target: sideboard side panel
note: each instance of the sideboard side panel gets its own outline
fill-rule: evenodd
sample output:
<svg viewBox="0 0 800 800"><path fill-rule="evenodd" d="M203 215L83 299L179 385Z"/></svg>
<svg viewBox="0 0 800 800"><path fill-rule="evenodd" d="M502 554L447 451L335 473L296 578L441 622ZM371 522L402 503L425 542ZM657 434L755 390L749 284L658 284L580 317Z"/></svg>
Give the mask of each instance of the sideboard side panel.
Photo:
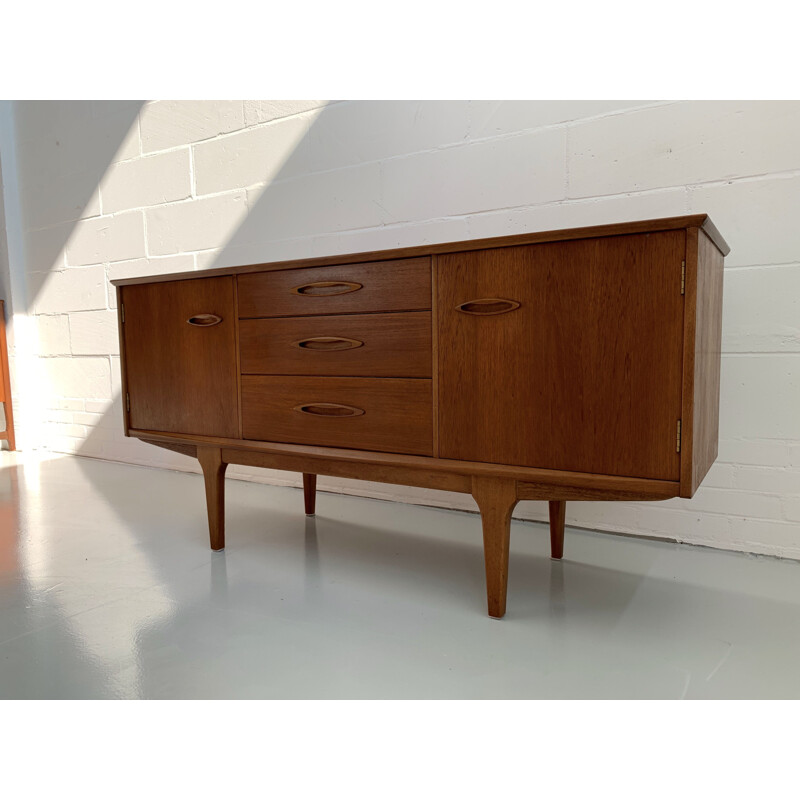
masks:
<svg viewBox="0 0 800 800"><path fill-rule="evenodd" d="M123 298L125 290L120 286L115 287L116 294L117 316L120 357L121 403L122 410L124 435L128 438L130 429L129 416L126 401L128 395L127 382L125 335L123 320L124 320L124 309Z"/></svg>
<svg viewBox="0 0 800 800"><path fill-rule="evenodd" d="M129 428L189 434L239 437L235 340L234 277L220 277L127 286L122 291L125 319L122 325L125 355L126 390L130 397ZM203 314L218 315L222 320L214 326L191 325L188 319Z"/></svg>
<svg viewBox="0 0 800 800"><path fill-rule="evenodd" d="M718 449L722 321L722 307L724 256L702 229L687 237L688 247L695 250L687 252L687 285L687 295L693 293L694 334L687 339L687 348L691 348L692 356L685 368L691 369L691 395L685 399L686 417L691 422L684 427L683 438L686 444L681 473L681 497L692 497L717 457ZM691 309L687 303L687 314Z"/></svg>

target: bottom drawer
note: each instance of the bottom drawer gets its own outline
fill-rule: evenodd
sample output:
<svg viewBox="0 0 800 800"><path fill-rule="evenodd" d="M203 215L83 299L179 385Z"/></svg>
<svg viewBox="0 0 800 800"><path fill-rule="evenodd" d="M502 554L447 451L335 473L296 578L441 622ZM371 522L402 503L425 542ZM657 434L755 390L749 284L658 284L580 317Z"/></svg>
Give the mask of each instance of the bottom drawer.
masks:
<svg viewBox="0 0 800 800"><path fill-rule="evenodd" d="M432 381L424 379L260 376L243 375L241 379L243 436L247 439L424 455L432 455Z"/></svg>

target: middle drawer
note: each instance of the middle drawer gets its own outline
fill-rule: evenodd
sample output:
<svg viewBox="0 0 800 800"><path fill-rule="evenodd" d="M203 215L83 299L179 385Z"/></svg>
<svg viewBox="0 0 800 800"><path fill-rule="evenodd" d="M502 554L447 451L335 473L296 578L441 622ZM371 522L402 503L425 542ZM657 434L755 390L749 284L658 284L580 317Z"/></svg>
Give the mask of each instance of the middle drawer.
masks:
<svg viewBox="0 0 800 800"><path fill-rule="evenodd" d="M432 377L431 328L431 312L392 313L256 319L240 319L239 335L242 373L249 374L343 376L364 377Z"/></svg>

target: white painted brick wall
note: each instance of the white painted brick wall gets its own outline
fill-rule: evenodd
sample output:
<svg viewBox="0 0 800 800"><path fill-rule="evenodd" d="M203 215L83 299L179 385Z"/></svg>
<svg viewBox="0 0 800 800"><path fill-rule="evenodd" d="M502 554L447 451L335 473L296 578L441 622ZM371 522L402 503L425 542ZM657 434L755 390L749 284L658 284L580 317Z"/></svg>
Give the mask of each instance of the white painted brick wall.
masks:
<svg viewBox="0 0 800 800"><path fill-rule="evenodd" d="M292 175L299 175L308 170L307 164L299 163L294 153L308 133L309 122L306 117L301 116L285 120L278 124L261 126L235 135L222 137L196 145L193 150L196 191L198 195L217 193L269 182L281 173L282 180L287 177L286 162L291 158L293 162Z"/></svg>
<svg viewBox="0 0 800 800"><path fill-rule="evenodd" d="M431 218L490 211L494 209L547 203L564 199L566 186L566 132L564 128L551 128L502 139L485 141L387 160L383 166L383 206L392 221L419 221Z"/></svg>
<svg viewBox="0 0 800 800"><path fill-rule="evenodd" d="M367 101L355 104L341 103L326 108L324 112L324 125L311 124L307 141L298 151L311 172L334 169L416 153L436 150L467 141L469 128L469 106L463 102L401 101L390 103L379 101ZM319 118L318 114L311 117L315 121ZM352 135L355 129L359 135Z"/></svg>
<svg viewBox="0 0 800 800"><path fill-rule="evenodd" d="M800 522L800 496L790 496L785 498L785 503L784 508L786 519L790 521Z"/></svg>
<svg viewBox="0 0 800 800"><path fill-rule="evenodd" d="M641 110L633 114L619 114L576 125L570 129L570 197L588 197L690 184L797 169L797 142L800 135L800 105L793 103L733 102L687 102Z"/></svg>
<svg viewBox="0 0 800 800"><path fill-rule="evenodd" d="M726 260L726 267L755 266L795 263L800 262L800 228L797 224L797 208L800 201L800 168L796 168L793 173L718 183L689 187L689 209L691 213L709 213L719 228L726 231L725 237L732 249Z"/></svg>
<svg viewBox="0 0 800 800"><path fill-rule="evenodd" d="M754 467L743 465L738 465L733 468L733 476L734 488L756 492L772 493L781 496L796 494L800 483L800 470L788 468Z"/></svg>
<svg viewBox="0 0 800 800"><path fill-rule="evenodd" d="M143 106L139 119L141 134L142 149L144 153L176 147L211 138L219 134L244 128L244 118L243 103L235 101L157 101Z"/></svg>
<svg viewBox="0 0 800 800"><path fill-rule="evenodd" d="M585 200L494 210L467 217L472 238L478 238L523 233L531 231L608 224L612 224L621 220L634 220L683 215L688 213L688 193L684 187L603 198L603 203L595 200Z"/></svg>
<svg viewBox="0 0 800 800"><path fill-rule="evenodd" d="M474 139L490 138L548 126L592 118L598 116L656 104L652 101L574 101L542 101L533 103L528 101L490 101L473 101L468 104L469 130L469 138Z"/></svg>
<svg viewBox="0 0 800 800"><path fill-rule="evenodd" d="M47 228L26 231L24 238L25 244L25 250L28 272L48 272L66 266L65 251L65 245L76 226L74 220Z"/></svg>
<svg viewBox="0 0 800 800"><path fill-rule="evenodd" d="M40 361L46 377L44 419L50 449L161 467L197 471L197 461L123 437L115 300L107 279L613 222L699 212L709 212L733 248L726 262L723 331L721 434L719 458L694 499L652 503L570 503L569 524L800 559L800 189L800 103L632 101L333 102L281 101L18 103L16 108L30 313L36 315ZM465 495L325 478L320 488L475 511L474 501ZM298 486L298 475L238 467L229 476ZM522 518L545 520L546 504L523 501L515 512Z"/></svg>
<svg viewBox="0 0 800 800"><path fill-rule="evenodd" d="M144 216L142 211L132 211L110 216L103 216L79 222L75 225L66 247L67 265L72 266L84 266L140 258L145 256Z"/></svg>
<svg viewBox="0 0 800 800"><path fill-rule="evenodd" d="M91 311L69 313L69 336L71 351L73 355L119 354L119 348L117 314L115 310Z"/></svg>
<svg viewBox="0 0 800 800"><path fill-rule="evenodd" d="M105 270L102 265L92 267L68 269L35 276L37 283L41 281L41 287L31 304L35 314L57 313L68 311L106 309L107 303Z"/></svg>
<svg viewBox="0 0 800 800"><path fill-rule="evenodd" d="M71 355L70 342L69 316L65 314L54 314L52 315L41 315L36 317L38 328L38 354L42 356Z"/></svg>
<svg viewBox="0 0 800 800"><path fill-rule="evenodd" d="M102 210L105 215L134 208L157 205L191 197L191 178L189 165L190 155L188 147L143 158L137 158L112 165L103 177L100 188Z"/></svg>
<svg viewBox="0 0 800 800"><path fill-rule="evenodd" d="M227 240L243 222L247 214L246 193L241 191L182 203L162 205L146 211L148 248L149 255L165 255L212 248Z"/></svg>
<svg viewBox="0 0 800 800"><path fill-rule="evenodd" d="M718 462L737 465L776 466L784 466L789 464L790 446L788 442L742 438L728 438L720 437L718 458Z"/></svg>
<svg viewBox="0 0 800 800"><path fill-rule="evenodd" d="M31 229L46 228L61 222L93 217L100 213L99 198L97 191L97 176L89 170L76 175L58 176L44 174L40 180L37 193L40 198L35 202L23 202L23 213L25 218L30 221ZM28 144L28 149L34 149L35 142Z"/></svg>
<svg viewBox="0 0 800 800"><path fill-rule="evenodd" d="M51 386L58 387L59 392L67 397L80 398L111 398L111 382L110 361L106 358L70 357L72 358L53 357L44 360L49 380Z"/></svg>
<svg viewBox="0 0 800 800"><path fill-rule="evenodd" d="M725 276L723 316L723 347L726 353L780 352L795 353L800 352L800 263L795 265L772 267L768 266L729 270Z"/></svg>
<svg viewBox="0 0 800 800"><path fill-rule="evenodd" d="M379 199L381 188L381 168L379 163L369 163L355 167L304 176L270 186L248 191L248 206L254 211L233 239L235 244L259 241L265 234L273 238L294 238L328 232L368 227L379 226L386 222L387 215Z"/></svg>
<svg viewBox="0 0 800 800"><path fill-rule="evenodd" d="M328 101L318 100L299 101L295 100L258 100L254 101L243 101L245 124L249 126L284 118L327 105Z"/></svg>
<svg viewBox="0 0 800 800"><path fill-rule="evenodd" d="M759 439L800 440L800 353L782 353L778 354L760 354L757 358L750 355L723 355L720 393L725 400L720 409L720 435L727 437L738 435Z"/></svg>

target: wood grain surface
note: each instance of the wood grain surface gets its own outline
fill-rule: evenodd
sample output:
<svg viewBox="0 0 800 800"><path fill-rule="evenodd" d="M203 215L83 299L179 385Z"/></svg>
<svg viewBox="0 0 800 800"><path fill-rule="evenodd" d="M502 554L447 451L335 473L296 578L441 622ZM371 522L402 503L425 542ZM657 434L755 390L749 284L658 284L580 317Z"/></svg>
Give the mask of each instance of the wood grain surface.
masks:
<svg viewBox="0 0 800 800"><path fill-rule="evenodd" d="M432 389L430 380L418 379L283 376L261 376L243 375L242 383L243 432L246 439L346 447L357 449L428 455L432 455ZM317 408L326 404L360 409L361 415L341 416L316 415L295 410L304 406Z"/></svg>
<svg viewBox="0 0 800 800"><path fill-rule="evenodd" d="M211 550L218 551L224 549L225 543L225 502L224 479L228 464L222 460L220 447L198 447L197 454L204 476L210 542Z"/></svg>
<svg viewBox="0 0 800 800"><path fill-rule="evenodd" d="M312 517L315 513L317 475L313 473L309 473L303 472L304 508L305 514Z"/></svg>
<svg viewBox="0 0 800 800"><path fill-rule="evenodd" d="M561 559L563 556L564 544L565 524L566 502L558 500L550 500L548 505L551 546L551 557L555 559Z"/></svg>
<svg viewBox="0 0 800 800"><path fill-rule="evenodd" d="M607 499L644 500L663 499L678 496L679 481L664 481L541 469L383 452L276 442L131 430L131 436L156 442L178 442L191 445L215 445L233 453L250 454L272 459L272 463L285 463L285 467L275 467L297 472L311 472L335 475L339 473L326 471L325 465L345 465L359 471L365 480L382 480L370 476L386 469L402 470L407 477L416 474L441 477L464 476L470 479L475 475L516 479L520 499L548 499L542 492L550 491L554 499L598 500ZM316 468L304 468L297 465L312 461ZM427 485L422 483L410 483L410 485Z"/></svg>
<svg viewBox="0 0 800 800"><path fill-rule="evenodd" d="M239 317L243 318L322 315L349 313L415 310L429 310L431 306L430 257L411 259L394 259L378 263L348 264L329 267L256 273L238 276ZM299 294L295 291L298 287L315 283L332 283L337 282L359 284L361 289L336 294Z"/></svg>
<svg viewBox="0 0 800 800"><path fill-rule="evenodd" d="M692 497L717 457L719 420L723 276L723 256L703 230L691 229L687 233L687 279L685 320L684 371L681 470L681 497Z"/></svg>
<svg viewBox="0 0 800 800"><path fill-rule="evenodd" d="M677 422L681 414L681 388L683 299L680 293L681 263L684 257L684 231L675 231L480 251L438 256L439 444L441 457L572 471L678 481L680 459L675 447ZM471 299L508 298L521 306L507 313L482 317L460 313L456 308Z"/></svg>
<svg viewBox="0 0 800 800"><path fill-rule="evenodd" d="M361 461L320 456L321 448L316 448L313 455L302 453L302 446L273 444L269 449L249 449L240 446L222 448L223 459L229 463L297 472L314 472L314 474L345 478L467 493L471 492L471 477L427 468L424 463L410 467L398 462L384 463L368 463ZM295 448L292 450L276 450L276 448Z"/></svg>
<svg viewBox="0 0 800 800"><path fill-rule="evenodd" d="M488 613L492 618L502 618L506 611L511 516L517 501L516 483L512 480L487 477L474 477L472 483L472 494L480 510L483 534Z"/></svg>
<svg viewBox="0 0 800 800"><path fill-rule="evenodd" d="M377 314L279 318L273 319L244 319L240 321L241 370L246 374L397 377L432 377L431 336L431 312L409 312ZM336 341L314 343L315 338L341 339L346 349L324 349L337 346Z"/></svg>
<svg viewBox="0 0 800 800"><path fill-rule="evenodd" d="M235 316L233 297L233 278L214 278L190 281L129 286L122 289L121 301L124 305L125 321L122 327L124 334L126 389L130 396L129 426L139 429L225 436L238 436ZM223 321L210 327L196 327L187 322L191 316L208 313L220 316Z"/></svg>

